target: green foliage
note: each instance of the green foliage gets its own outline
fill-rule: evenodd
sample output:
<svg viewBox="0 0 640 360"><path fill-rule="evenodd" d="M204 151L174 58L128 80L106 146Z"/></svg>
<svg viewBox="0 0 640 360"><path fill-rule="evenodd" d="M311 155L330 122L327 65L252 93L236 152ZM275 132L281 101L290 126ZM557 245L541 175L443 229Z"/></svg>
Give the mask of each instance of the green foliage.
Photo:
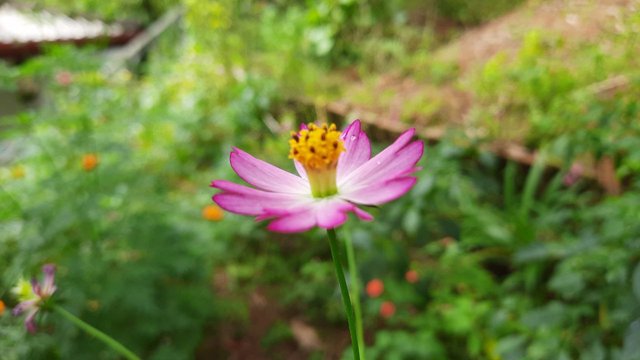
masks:
<svg viewBox="0 0 640 360"><path fill-rule="evenodd" d="M73 313L123 342L146 359L187 359L229 323L251 326L250 295L258 286L287 317L268 325L256 347L271 352L297 338L286 320L299 316L317 328L321 337L345 325L325 234L319 231L286 236L271 234L253 220L225 213L221 222L203 221L201 212L213 193L207 186L212 179L237 179L228 165L228 151L235 145L292 171L286 155L288 130L322 115L295 102L302 98L343 91L345 84L332 82L333 71L354 64L356 76L373 71L395 71L434 84L452 83L459 73L455 66L431 57L440 40L434 28L415 26L415 8L438 13L465 25L481 22L513 5L500 0L484 9L479 2L440 1L418 4L412 1L277 1L185 0L183 32L172 30L162 38L135 73L124 70L106 77L94 50L52 46L44 56L15 67L0 64L0 86L12 90L29 86L41 87L40 107L2 120L1 142L9 151L0 158L0 298L10 306L16 305L8 290L20 276L36 275L44 262L58 263L56 300ZM539 150L537 160L530 168L505 161L488 152L459 146L466 133L453 133L428 148L417 185L409 195L372 212L374 223L351 221L341 230L352 233L361 278L384 280L384 294L374 299L361 294L370 359L598 359L637 360L640 331L640 258L638 217L640 156L637 58L634 31L616 33L610 43L569 45L540 31L528 32L516 57L501 53L486 64L467 87L475 96L470 118L489 131L489 137L521 140ZM6 359L113 359L116 355L52 313L38 319L42 332L28 337L19 318L0 316L0 346ZM564 185L567 169L548 172L547 163L566 164L587 155L612 157L627 192L617 197L605 197L586 181ZM44 5L69 6L108 17L117 16L115 5L136 19L153 18L145 8L165 9L167 2L63 3L47 1ZM593 91L592 85L622 73L629 81L626 89L609 97ZM429 112L439 104L425 93L407 101L405 111ZM620 20L627 29L637 28L638 14L627 14ZM385 319L379 312L384 301L395 304L396 313ZM83 169L83 156L93 154L99 159L96 168ZM409 268L418 274L417 282L404 277ZM234 327L232 338L248 332ZM372 136L377 151L383 146Z"/></svg>
<svg viewBox="0 0 640 360"><path fill-rule="evenodd" d="M376 336L375 345L367 350L367 357L375 359L391 359L395 360L410 359L445 359L445 352L433 333L426 331L421 331L417 333L411 333L403 331L380 331Z"/></svg>
<svg viewBox="0 0 640 360"><path fill-rule="evenodd" d="M292 339L292 335L291 330L287 325L281 322L277 322L273 327L272 326L264 337L263 337L261 345L266 348L269 348L282 342L287 341Z"/></svg>
<svg viewBox="0 0 640 360"><path fill-rule="evenodd" d="M138 84L126 70L107 80L99 73L93 57L86 52L56 49L49 55L20 67L22 78L51 79L62 71L73 71L71 84L51 83L44 106L37 111L21 114L8 121L11 131L3 134L17 154L2 179L2 227L2 289L11 288L19 276L31 276L45 261L58 264L58 297L69 310L114 336L146 358L165 359L188 358L199 345L202 327L216 314L214 298L208 287L212 260L222 258L224 246L211 243L214 232L207 231L200 218L200 209L207 201L193 201L197 194L189 191L176 198L176 185L192 181L182 177L198 164L181 162L172 155L181 145L175 134L182 125L170 122L170 118L158 119L156 111L167 108L158 100L147 97L144 84ZM111 354L98 343L88 339L74 327L48 315L42 326L56 329L50 340L43 341L44 335L25 339L29 351L23 350L19 358L112 358ZM87 154L96 154L98 161L96 168L87 168L82 161Z"/></svg>
<svg viewBox="0 0 640 360"><path fill-rule="evenodd" d="M148 22L156 18L169 8L174 2L167 0L119 0L115 1L83 0L66 1L60 0L33 0L29 2L40 8L47 10L54 10L73 15L94 17L113 21L132 20L142 22Z"/></svg>
<svg viewBox="0 0 640 360"><path fill-rule="evenodd" d="M443 17L450 19L465 25L475 25L487 21L504 13L522 3L522 0L513 1L511 0L498 0L489 2L480 0L430 0L434 3L437 10Z"/></svg>
<svg viewBox="0 0 640 360"><path fill-rule="evenodd" d="M598 156L624 154L625 162L620 169L627 175L636 165L635 156L628 146L632 144L638 132L637 122L638 108L635 100L638 94L637 57L630 52L630 41L625 33L616 34L606 47L600 44L582 44L571 47L565 46L560 39L545 38L540 31L532 31L524 37L522 47L514 60L509 60L505 54L499 54L485 65L472 88L479 98L474 115L490 132L490 136L506 139L521 139L532 145L538 146L551 142L555 143L556 156L569 160L588 151L595 151ZM611 96L597 86L622 76L627 82L622 91L614 91ZM633 17L625 17L624 22L631 27ZM575 57L579 62L565 62L567 56Z"/></svg>
<svg viewBox="0 0 640 360"><path fill-rule="evenodd" d="M635 332L632 321L640 317L639 301L634 289L640 252L636 244L639 232L632 207L639 199L633 191L621 197L593 204L591 196L560 185L563 173L543 183L539 166L535 166L522 178L514 165L509 165L502 180L495 171L499 163L488 158L481 164L465 161L465 154L445 142L429 150L429 165L411 196L389 205L374 228L359 227L363 238L379 239L380 244L395 240L405 242L407 247L400 251L405 260L399 260L396 252L361 244L358 260L365 280L370 266L384 275L385 291L381 299L368 299L364 302L369 325L377 313L382 300L393 301L398 310L389 323L399 329L379 332L371 350L373 358L424 359L466 358L475 359L505 359L596 358L600 355L618 359L633 359L630 350ZM417 270L421 277L416 284L407 283L403 275L408 267ZM427 346L410 346L407 334L425 337ZM405 220L415 210L420 220L417 226ZM376 263L366 260L370 251L376 254ZM402 224L404 234L398 232L397 226Z"/></svg>

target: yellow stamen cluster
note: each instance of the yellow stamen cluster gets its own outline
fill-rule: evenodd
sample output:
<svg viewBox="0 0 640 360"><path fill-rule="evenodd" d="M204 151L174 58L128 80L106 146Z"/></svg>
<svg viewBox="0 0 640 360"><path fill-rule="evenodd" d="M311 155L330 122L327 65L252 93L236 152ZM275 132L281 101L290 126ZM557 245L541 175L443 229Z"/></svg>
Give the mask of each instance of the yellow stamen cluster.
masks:
<svg viewBox="0 0 640 360"><path fill-rule="evenodd" d="M299 132L293 132L289 141L290 147L289 159L294 159L301 163L307 171L319 171L331 169L335 169L339 155L345 150L343 141L340 138L341 133L336 128L336 124L327 125L326 123L321 126L310 123L308 129L304 129Z"/></svg>

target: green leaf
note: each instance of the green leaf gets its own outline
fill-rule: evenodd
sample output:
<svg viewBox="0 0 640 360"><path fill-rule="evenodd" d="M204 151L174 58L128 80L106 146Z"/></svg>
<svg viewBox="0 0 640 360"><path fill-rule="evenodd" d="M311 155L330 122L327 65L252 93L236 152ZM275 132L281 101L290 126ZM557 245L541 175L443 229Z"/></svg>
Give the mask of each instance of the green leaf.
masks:
<svg viewBox="0 0 640 360"><path fill-rule="evenodd" d="M638 263L635 268L632 275L632 288L633 292L636 297L636 298L640 300L640 263Z"/></svg>

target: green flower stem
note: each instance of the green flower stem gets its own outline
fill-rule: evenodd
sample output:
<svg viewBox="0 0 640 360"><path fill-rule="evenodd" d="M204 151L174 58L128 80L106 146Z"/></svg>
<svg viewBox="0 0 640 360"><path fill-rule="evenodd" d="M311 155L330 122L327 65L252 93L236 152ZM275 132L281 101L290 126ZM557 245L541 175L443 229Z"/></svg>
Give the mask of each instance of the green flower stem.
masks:
<svg viewBox="0 0 640 360"><path fill-rule="evenodd" d="M349 331L351 336L352 348L354 355L354 359L359 360L360 358L360 350L359 350L357 334L356 330L355 317L348 290L344 274L340 260L340 254L338 242L335 230L327 229L332 257L336 273L340 287L342 298L347 316Z"/></svg>
<svg viewBox="0 0 640 360"><path fill-rule="evenodd" d="M80 319L58 305L53 305L51 308L56 312L83 330L90 335L95 337L126 358L130 360L140 360L140 358L117 341L109 336Z"/></svg>
<svg viewBox="0 0 640 360"><path fill-rule="evenodd" d="M365 360L365 348L363 328L361 308L360 305L360 283L355 258L353 243L350 235L346 234L344 238L346 247L348 267L350 277L351 289L351 299L354 310L356 331L361 360Z"/></svg>

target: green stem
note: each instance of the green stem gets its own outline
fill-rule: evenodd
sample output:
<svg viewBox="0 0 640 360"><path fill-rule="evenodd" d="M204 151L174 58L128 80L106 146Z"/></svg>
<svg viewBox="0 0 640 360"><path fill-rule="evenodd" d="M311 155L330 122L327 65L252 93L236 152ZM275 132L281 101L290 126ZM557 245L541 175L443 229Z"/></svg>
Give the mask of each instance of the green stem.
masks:
<svg viewBox="0 0 640 360"><path fill-rule="evenodd" d="M351 236L348 234L344 236L346 248L348 267L351 285L351 299L354 310L356 331L361 360L365 360L365 348L363 328L361 308L360 305L360 283L355 259L355 255Z"/></svg>
<svg viewBox="0 0 640 360"><path fill-rule="evenodd" d="M360 358L360 351L358 345L358 341L355 326L355 317L350 298L344 274L340 260L340 253L336 234L334 229L327 229L330 247L333 261L340 288L345 309L347 315L348 325L352 343L352 348L354 355L354 359L359 360Z"/></svg>
<svg viewBox="0 0 640 360"><path fill-rule="evenodd" d="M130 360L140 360L140 358L117 341L104 333L85 322L61 307L53 304L52 309L90 335L95 337L126 358Z"/></svg>

